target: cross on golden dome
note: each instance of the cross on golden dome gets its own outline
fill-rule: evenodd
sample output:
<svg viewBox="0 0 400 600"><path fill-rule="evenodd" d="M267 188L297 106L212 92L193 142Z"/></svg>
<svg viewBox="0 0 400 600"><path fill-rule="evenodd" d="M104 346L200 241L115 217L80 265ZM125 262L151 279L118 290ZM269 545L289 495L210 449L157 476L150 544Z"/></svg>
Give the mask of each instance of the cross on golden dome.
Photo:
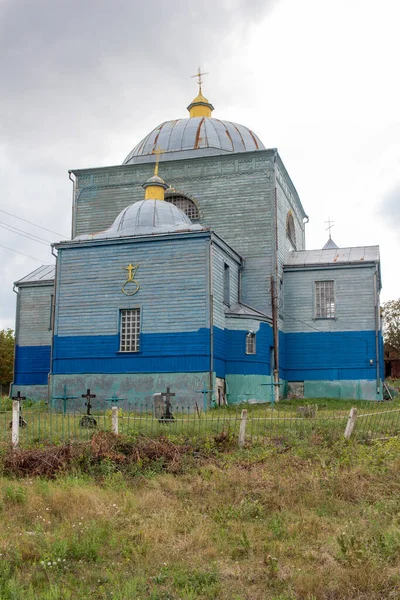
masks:
<svg viewBox="0 0 400 600"><path fill-rule="evenodd" d="M160 155L166 151L162 150L158 145L151 153L156 155L156 161L154 171L154 175L157 176L158 176L158 172L159 166Z"/></svg>
<svg viewBox="0 0 400 600"><path fill-rule="evenodd" d="M197 82L199 86L199 92L200 96L202 94L202 90L201 86L203 81L202 78L202 76L209 74L208 72L201 72L201 68L199 66L198 69L197 74L191 76L191 78L197 78L198 80Z"/></svg>

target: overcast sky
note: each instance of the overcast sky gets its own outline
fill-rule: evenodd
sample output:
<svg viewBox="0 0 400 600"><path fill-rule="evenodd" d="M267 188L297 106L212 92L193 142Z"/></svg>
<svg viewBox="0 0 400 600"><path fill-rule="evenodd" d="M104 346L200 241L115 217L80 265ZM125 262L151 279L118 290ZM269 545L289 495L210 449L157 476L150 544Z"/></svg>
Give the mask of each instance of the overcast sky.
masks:
<svg viewBox="0 0 400 600"><path fill-rule="evenodd" d="M0 212L0 244L39 259L29 258L1 247L0 327L13 326L15 307L12 283L42 264L52 263L49 247L3 228L5 224L53 242L70 235L72 188L67 169L120 164L136 143L162 121L187 116L186 107L197 91L192 75L199 65L208 73L202 90L216 108L212 116L241 123L256 131L266 147L277 147L311 220L307 226L307 248L322 248L328 237L325 221L330 217L335 223L331 236L339 246L380 245L383 281L382 301L400 297L400 123L399 40L400 4L398 0L206 0L199 2L151 0L0 0L0 208L62 235L52 234Z"/></svg>

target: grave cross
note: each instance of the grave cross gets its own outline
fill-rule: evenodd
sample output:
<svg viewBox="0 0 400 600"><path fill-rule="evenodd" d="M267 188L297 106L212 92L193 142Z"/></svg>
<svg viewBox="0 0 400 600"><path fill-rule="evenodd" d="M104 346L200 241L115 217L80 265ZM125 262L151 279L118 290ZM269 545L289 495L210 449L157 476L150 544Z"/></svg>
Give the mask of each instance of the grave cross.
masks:
<svg viewBox="0 0 400 600"><path fill-rule="evenodd" d="M21 427L25 427L27 426L27 422L23 419L22 414L22 402L20 401L26 400L26 396L21 396L21 392L19 391L18 391L16 396L12 396L12 400L16 400L19 401L19 426ZM10 424L10 429L12 426L12 421Z"/></svg>
<svg viewBox="0 0 400 600"><path fill-rule="evenodd" d="M177 394L170 392L170 387L167 387L167 391L160 394L163 399L165 398L165 410L163 415L162 415L160 420L174 420L173 413L172 415L171 409L172 405L171 402L171 398L175 396Z"/></svg>
<svg viewBox="0 0 400 600"><path fill-rule="evenodd" d="M82 418L80 422L80 426L83 427L92 428L97 426L97 420L92 416L91 411L92 406L91 401L92 398L96 398L96 395L90 393L90 389L87 389L86 394L82 394L82 398L86 398L85 406L87 406L87 410L86 415Z"/></svg>
<svg viewBox="0 0 400 600"><path fill-rule="evenodd" d="M204 382L203 389L201 390L196 390L195 393L202 393L203 395L203 409L205 413L207 410L207 394L211 393L215 390L212 389L208 390L206 385Z"/></svg>
<svg viewBox="0 0 400 600"><path fill-rule="evenodd" d="M116 392L115 394L114 392L113 397L109 398L105 398L105 401L109 401L114 403L116 405L119 401L123 401L124 399L125 398L121 398L117 397Z"/></svg>
<svg viewBox="0 0 400 600"><path fill-rule="evenodd" d="M82 394L82 398L84 398L86 399L85 406L87 406L87 416L91 416L91 411L92 405L90 401L92 398L96 398L96 395L90 393L90 389L87 389L87 390L86 394Z"/></svg>
<svg viewBox="0 0 400 600"><path fill-rule="evenodd" d="M64 416L66 415L67 401L67 400L71 399L75 399L78 397L76 396L68 396L67 393L66 389L66 385L64 385L64 392L62 396L54 397L53 396L53 400L58 399L63 400L63 412Z"/></svg>

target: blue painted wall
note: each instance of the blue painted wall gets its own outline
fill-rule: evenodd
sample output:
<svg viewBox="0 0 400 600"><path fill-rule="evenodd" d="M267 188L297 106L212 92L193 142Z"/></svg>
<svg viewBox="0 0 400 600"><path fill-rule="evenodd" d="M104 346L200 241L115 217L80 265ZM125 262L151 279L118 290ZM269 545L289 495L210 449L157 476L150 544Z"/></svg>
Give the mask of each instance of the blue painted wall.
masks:
<svg viewBox="0 0 400 600"><path fill-rule="evenodd" d="M205 328L198 331L154 333L142 333L140 337L140 352L119 352L119 334L105 336L54 336L53 359L53 374L112 373L200 372L209 370L210 360L210 336L209 329Z"/></svg>
<svg viewBox="0 0 400 600"><path fill-rule="evenodd" d="M376 376L375 351L375 331L345 331L343 332L331 332L289 333L285 334L285 364L284 377L289 381L320 380L350 380L354 379L367 380L374 380ZM372 366L369 360L373 361Z"/></svg>
<svg viewBox="0 0 400 600"><path fill-rule="evenodd" d="M19 346L17 345L15 349L15 370L14 385L46 385L48 381L48 377L50 362L50 358L51 346Z"/></svg>
<svg viewBox="0 0 400 600"><path fill-rule="evenodd" d="M270 352L273 341L272 327L268 323L258 322L255 327L254 321L245 319L236 319L238 325L244 329L228 329L222 330L214 326L214 368L217 377L224 378L227 374L260 375L270 375L271 370L270 361ZM249 330L255 331L256 335L256 354L246 354L246 336ZM229 319L231 325L233 319Z"/></svg>

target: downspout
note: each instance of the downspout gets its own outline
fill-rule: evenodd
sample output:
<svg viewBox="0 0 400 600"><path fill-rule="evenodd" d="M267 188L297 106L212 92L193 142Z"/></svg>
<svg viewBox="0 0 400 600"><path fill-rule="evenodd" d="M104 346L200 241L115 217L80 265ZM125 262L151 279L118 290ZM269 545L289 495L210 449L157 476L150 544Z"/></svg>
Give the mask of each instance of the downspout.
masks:
<svg viewBox="0 0 400 600"><path fill-rule="evenodd" d="M271 279L271 293L272 307L273 329L274 355L274 369L273 373L274 395L274 403L279 402L279 349L279 334L278 321L279 317L278 312L278 287L279 275L278 252L278 222L277 199L276 170L276 152L274 158L274 230L275 243L274 254L274 274Z"/></svg>
<svg viewBox="0 0 400 600"><path fill-rule="evenodd" d="M71 175L72 171L68 171L69 177L73 184L73 190L72 195L73 193L72 206L72 211L71 232L71 239L75 238L74 237L75 229L75 214L76 204L75 197L76 179L72 178Z"/></svg>
<svg viewBox="0 0 400 600"><path fill-rule="evenodd" d="M303 238L303 249L306 249L306 245L305 240L306 239L305 234L305 225L309 223L309 216L307 215L306 214L303 218L303 226L302 230Z"/></svg>
<svg viewBox="0 0 400 600"><path fill-rule="evenodd" d="M241 303L242 301L242 277L244 265L243 262L245 261L242 259L239 267L238 276L238 303Z"/></svg>
<svg viewBox="0 0 400 600"><path fill-rule="evenodd" d="M376 360L375 358L376 366L376 390L378 397L381 393L380 366L379 339L379 331L380 317L379 310L378 287L378 264L376 263L374 274L373 282L374 288L374 296L375 330L375 346Z"/></svg>
<svg viewBox="0 0 400 600"><path fill-rule="evenodd" d="M53 364L54 342L55 317L56 311L56 307L57 301L56 296L58 269L58 254L55 254L54 250L54 246L52 243L51 248L51 253L56 259L55 267L54 288L53 292L54 296L52 312L51 318L52 322L51 350L50 355L50 371L48 377L48 406L51 407L51 396L52 380Z"/></svg>
<svg viewBox="0 0 400 600"><path fill-rule="evenodd" d="M13 292L17 294L16 311L15 329L14 342L14 349L13 372L13 380L10 385L9 396L12 397L14 393L15 370L17 351L17 343L19 332L20 308L20 294L14 283L13 288Z"/></svg>
<svg viewBox="0 0 400 600"><path fill-rule="evenodd" d="M209 390L213 390L213 383L214 361L214 343L213 320L213 258L213 254L212 241L210 236L209 257L208 263L209 279L209 307L210 313L209 317L210 327L210 360L209 383ZM212 394L210 398L213 398Z"/></svg>

